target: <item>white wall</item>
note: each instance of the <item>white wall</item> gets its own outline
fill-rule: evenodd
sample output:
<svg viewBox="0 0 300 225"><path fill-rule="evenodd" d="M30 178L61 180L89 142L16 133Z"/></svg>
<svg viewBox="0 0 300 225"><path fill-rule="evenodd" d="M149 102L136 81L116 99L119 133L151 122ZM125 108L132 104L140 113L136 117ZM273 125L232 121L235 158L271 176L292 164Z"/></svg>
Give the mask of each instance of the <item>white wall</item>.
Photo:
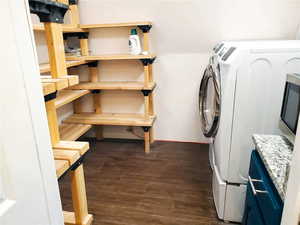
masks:
<svg viewBox="0 0 300 225"><path fill-rule="evenodd" d="M207 64L210 51L215 44L221 40L238 39L294 39L300 19L300 0L294 0L178 0L154 0L150 1L140 0L80 0L81 24L153 20L154 26L151 32L152 42L152 51L157 54L158 58L154 66L154 77L158 84L155 94L155 108L158 118L155 125L156 129L156 139L186 141L206 142L207 141L201 134L198 112L198 89L203 71ZM128 52L128 29L99 29L91 32L90 46L92 50L92 54ZM104 92L103 101L104 111L137 111L142 110L142 102L140 93ZM111 80L116 79L127 80L135 78L142 79L142 66L136 62L103 62L100 68L101 79ZM108 128L105 129L105 136L124 137L129 136L121 132L120 128ZM139 98L137 104L133 100Z"/></svg>

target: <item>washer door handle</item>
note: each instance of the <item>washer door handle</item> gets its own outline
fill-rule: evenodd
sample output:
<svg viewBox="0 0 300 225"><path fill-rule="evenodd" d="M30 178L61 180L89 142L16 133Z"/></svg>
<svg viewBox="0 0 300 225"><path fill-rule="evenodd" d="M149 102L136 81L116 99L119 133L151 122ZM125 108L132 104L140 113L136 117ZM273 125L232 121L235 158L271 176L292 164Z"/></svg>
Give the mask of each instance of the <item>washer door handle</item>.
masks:
<svg viewBox="0 0 300 225"><path fill-rule="evenodd" d="M260 193L263 194L268 194L268 191L263 190L259 190L255 189L254 182L258 182L263 183L263 181L261 180L256 179L252 179L250 175L248 177L251 188L254 195L256 195Z"/></svg>

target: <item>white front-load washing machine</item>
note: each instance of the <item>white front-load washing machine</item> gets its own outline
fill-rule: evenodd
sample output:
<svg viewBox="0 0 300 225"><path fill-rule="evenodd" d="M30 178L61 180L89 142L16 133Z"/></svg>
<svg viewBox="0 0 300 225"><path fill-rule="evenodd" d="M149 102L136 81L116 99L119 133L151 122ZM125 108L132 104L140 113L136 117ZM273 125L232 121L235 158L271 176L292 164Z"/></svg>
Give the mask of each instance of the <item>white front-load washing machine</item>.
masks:
<svg viewBox="0 0 300 225"><path fill-rule="evenodd" d="M214 201L219 218L226 221L241 222L243 213L251 150L255 149L251 138L254 133L269 134L280 134L278 123L286 77L287 73L300 73L300 41L290 40L287 41L255 41L223 42L217 45L203 76L201 83L199 95L199 101L202 129L205 136L212 139L210 147L210 161L213 172L213 189Z"/></svg>

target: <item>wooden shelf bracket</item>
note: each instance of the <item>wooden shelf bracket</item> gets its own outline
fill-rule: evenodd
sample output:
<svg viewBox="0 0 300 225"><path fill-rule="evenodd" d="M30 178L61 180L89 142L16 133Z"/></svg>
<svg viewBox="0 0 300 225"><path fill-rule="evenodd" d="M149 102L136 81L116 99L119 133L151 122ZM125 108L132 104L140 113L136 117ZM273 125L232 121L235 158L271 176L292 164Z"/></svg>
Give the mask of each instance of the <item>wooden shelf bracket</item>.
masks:
<svg viewBox="0 0 300 225"><path fill-rule="evenodd" d="M144 66L148 66L149 64L153 64L156 59L156 57L152 58L148 58L140 59L140 60Z"/></svg>
<svg viewBox="0 0 300 225"><path fill-rule="evenodd" d="M148 25L138 25L138 27L143 33L147 33L150 32L150 31L152 27L152 25L150 24Z"/></svg>

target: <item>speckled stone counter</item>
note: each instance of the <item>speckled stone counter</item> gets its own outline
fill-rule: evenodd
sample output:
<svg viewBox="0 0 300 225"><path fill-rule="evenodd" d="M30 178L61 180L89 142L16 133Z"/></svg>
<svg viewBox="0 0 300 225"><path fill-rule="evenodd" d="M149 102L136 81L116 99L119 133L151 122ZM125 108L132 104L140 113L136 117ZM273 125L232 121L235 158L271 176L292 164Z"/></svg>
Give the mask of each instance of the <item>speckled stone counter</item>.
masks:
<svg viewBox="0 0 300 225"><path fill-rule="evenodd" d="M258 135L253 135L253 140L255 144L257 150L264 163L267 170L272 180L283 201L285 198L286 186L288 178L287 175L289 171L291 159L292 159L292 152L293 146L284 136L276 135Z"/></svg>

